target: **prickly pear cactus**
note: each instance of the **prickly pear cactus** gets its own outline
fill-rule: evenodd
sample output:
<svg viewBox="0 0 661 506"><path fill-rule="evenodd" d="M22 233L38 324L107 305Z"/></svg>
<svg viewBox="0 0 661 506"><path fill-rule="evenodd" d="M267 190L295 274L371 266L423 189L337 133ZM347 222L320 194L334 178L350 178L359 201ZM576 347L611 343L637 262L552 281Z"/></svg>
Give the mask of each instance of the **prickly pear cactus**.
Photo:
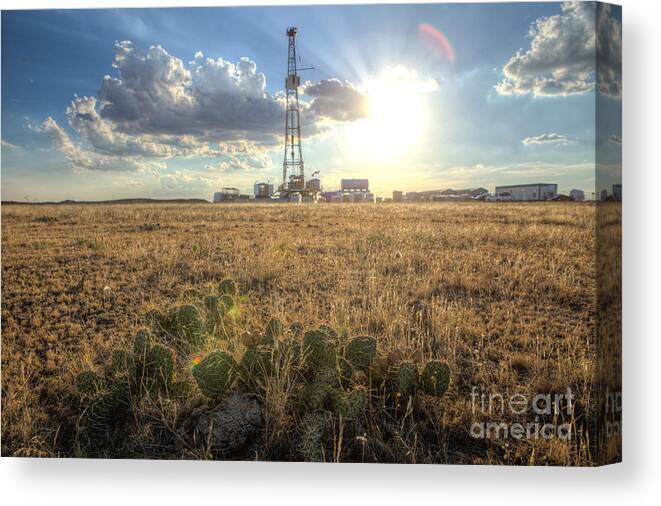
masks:
<svg viewBox="0 0 661 506"><path fill-rule="evenodd" d="M83 456L114 457L123 455L124 446L128 437L130 417L131 416L129 398L128 387L127 383L117 383L108 391L95 398L90 404L86 406L78 422L76 437L76 441Z"/></svg>
<svg viewBox="0 0 661 506"><path fill-rule="evenodd" d="M220 303L220 297L213 295L209 295L204 297L203 302L207 314L212 315L218 313L220 316L222 309Z"/></svg>
<svg viewBox="0 0 661 506"><path fill-rule="evenodd" d="M172 351L161 345L158 344L151 347L148 351L146 356L143 379L147 386L155 386L161 389L167 388L172 384L174 369L174 355Z"/></svg>
<svg viewBox="0 0 661 506"><path fill-rule="evenodd" d="M339 338L339 334L333 327L326 325L321 324L318 330L318 331L327 337L327 339L332 340L330 341L335 341Z"/></svg>
<svg viewBox="0 0 661 506"><path fill-rule="evenodd" d="M308 412L325 409L327 405L331 404L332 400L336 395L335 388L331 383L324 381L316 380L305 385L301 394L300 401L300 407L303 412Z"/></svg>
<svg viewBox="0 0 661 506"><path fill-rule="evenodd" d="M263 384L264 379L272 374L273 366L273 350L264 346L256 346L247 349L243 355L240 363L241 379L247 386L252 387Z"/></svg>
<svg viewBox="0 0 661 506"><path fill-rule="evenodd" d="M449 385L450 379L450 367L445 363L437 361L432 361L426 365L420 377L420 388L429 395L440 397L445 393Z"/></svg>
<svg viewBox="0 0 661 506"><path fill-rule="evenodd" d="M211 332L214 332L217 326L221 325L224 311L224 306L221 305L219 296L211 295L204 297L203 302L206 314L206 322L207 326Z"/></svg>
<svg viewBox="0 0 661 506"><path fill-rule="evenodd" d="M185 305L177 309L173 314L173 330L177 345L183 353L189 353L201 347L205 339L205 326L196 307L191 305Z"/></svg>
<svg viewBox="0 0 661 506"><path fill-rule="evenodd" d="M201 301L203 297L202 293L195 289L188 289L184 291L183 296L184 300L188 301L189 302L199 302Z"/></svg>
<svg viewBox="0 0 661 506"><path fill-rule="evenodd" d="M152 339L148 332L144 330L139 330L134 339L133 349L133 353L136 359L137 360L141 360L145 357L147 352L150 348Z"/></svg>
<svg viewBox="0 0 661 506"><path fill-rule="evenodd" d="M392 376L392 381L394 390L401 398L406 399L415 395L418 385L418 369L415 364L408 362L404 362L394 368Z"/></svg>
<svg viewBox="0 0 661 506"><path fill-rule="evenodd" d="M330 432L332 431L333 417L332 413L326 411L308 412L302 419L300 432L299 449L304 460L310 462L321 462L328 460L327 447L327 443L330 437Z"/></svg>
<svg viewBox="0 0 661 506"><path fill-rule="evenodd" d="M236 377L236 373L238 366L232 356L223 351L217 351L209 354L193 366L192 373L202 393L209 397L219 397L227 393L232 386Z"/></svg>
<svg viewBox="0 0 661 506"><path fill-rule="evenodd" d="M373 337L365 336L361 336L351 340L348 345L346 351L346 357L354 369L366 371L376 356L376 350L377 346L376 341Z"/></svg>
<svg viewBox="0 0 661 506"><path fill-rule="evenodd" d="M219 295L228 295L233 296L237 294L238 292L236 284L233 279L227 278L223 280L219 283L218 291Z"/></svg>
<svg viewBox="0 0 661 506"><path fill-rule="evenodd" d="M234 296L229 294L224 294L220 296L219 302L224 314L230 315L237 310L237 305Z"/></svg>
<svg viewBox="0 0 661 506"><path fill-rule="evenodd" d="M362 417L365 413L368 407L369 401L369 395L367 389L363 387L358 387L347 392L337 390L332 398L333 410L344 419L356 419Z"/></svg>
<svg viewBox="0 0 661 506"><path fill-rule="evenodd" d="M110 370L115 377L126 376L133 373L135 366L135 359L130 353L122 349L112 351Z"/></svg>
<svg viewBox="0 0 661 506"><path fill-rule="evenodd" d="M336 352L334 347L326 335L319 331L309 331L304 334L303 344L306 355L306 363L311 370L317 371L329 368L335 368L336 364Z"/></svg>
<svg viewBox="0 0 661 506"><path fill-rule="evenodd" d="M83 371L76 376L75 381L77 391L82 396L93 396L103 389L104 383L104 379L96 373L92 371Z"/></svg>

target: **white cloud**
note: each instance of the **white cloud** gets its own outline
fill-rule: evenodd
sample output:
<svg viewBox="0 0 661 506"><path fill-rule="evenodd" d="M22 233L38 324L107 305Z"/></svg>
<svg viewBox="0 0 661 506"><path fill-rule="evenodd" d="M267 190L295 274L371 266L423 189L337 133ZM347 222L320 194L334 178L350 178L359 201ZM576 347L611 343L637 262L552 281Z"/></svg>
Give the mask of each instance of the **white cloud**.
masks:
<svg viewBox="0 0 661 506"><path fill-rule="evenodd" d="M609 138L609 142L613 144L621 145L622 143L622 137L616 134L612 134Z"/></svg>
<svg viewBox="0 0 661 506"><path fill-rule="evenodd" d="M160 188L166 191L189 192L198 190L205 191L221 187L221 178L214 174L201 173L185 170L181 170L171 173L159 175L158 182Z"/></svg>
<svg viewBox="0 0 661 506"><path fill-rule="evenodd" d="M520 49L503 67L504 78L495 88L501 94L531 94L535 96L562 96L586 93L595 89L595 80L600 93L614 97L621 97L621 22L611 16L610 6L591 2L564 2L561 7L562 14L537 19L530 29L529 36L531 40L530 49L524 52Z"/></svg>
<svg viewBox="0 0 661 506"><path fill-rule="evenodd" d="M5 150L16 150L20 148L16 145L4 140L5 139L0 139L0 144L2 149Z"/></svg>
<svg viewBox="0 0 661 506"><path fill-rule="evenodd" d="M568 142L568 138L564 135L556 133L546 133L535 136L528 137L522 140L522 143L526 145L555 144L563 144Z"/></svg>
<svg viewBox="0 0 661 506"><path fill-rule="evenodd" d="M63 128L49 117L38 130L48 133L76 170L148 170L165 166L161 161L177 157L214 157L223 159L217 166L220 170L265 168L272 165L268 152L280 144L284 118L284 97L281 91L272 95L266 90L266 79L253 60L244 57L233 63L223 59L206 58L199 50L188 65L158 45L152 46L145 55L138 52L130 41L116 42L113 65L118 75L104 77L98 97L75 97L66 111L67 122L79 138L73 141ZM329 122L348 122L365 115L364 96L350 83L331 79L317 83L306 83L302 90L311 100L301 100L304 136L313 136L323 131Z"/></svg>
<svg viewBox="0 0 661 506"><path fill-rule="evenodd" d="M122 157L118 157L100 154L92 150L83 149L73 143L67 133L57 123L53 118L48 117L39 128L43 132L49 135L58 149L66 156L75 172L79 173L92 170L105 171L141 171L158 170L164 168L164 164L154 161L146 161L140 158L126 156Z"/></svg>

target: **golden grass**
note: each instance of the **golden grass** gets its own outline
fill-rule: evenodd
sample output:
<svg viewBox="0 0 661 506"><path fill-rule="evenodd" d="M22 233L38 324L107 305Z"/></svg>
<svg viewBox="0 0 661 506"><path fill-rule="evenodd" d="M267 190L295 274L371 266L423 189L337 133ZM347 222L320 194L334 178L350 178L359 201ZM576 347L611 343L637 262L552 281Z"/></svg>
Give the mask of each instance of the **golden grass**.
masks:
<svg viewBox="0 0 661 506"><path fill-rule="evenodd" d="M245 330L261 329L272 315L290 324L297 320L308 328L324 323L353 334L375 335L382 354L393 352L416 362L438 359L448 362L453 372L451 387L441 403L423 410L430 420L370 420L366 438L337 444L328 460L375 460L378 453L387 461L585 465L594 464L584 431L593 380L595 353L595 207L589 204L437 203L429 204L337 205L140 205L2 206L2 455L68 455L63 446L67 412L56 400L70 386L75 372L100 365L112 349L127 343L142 325L146 310L174 305L188 287L210 293L223 277L235 278L246 301ZM476 416L470 409L471 390L476 386L482 391L505 395L573 391L577 408L571 421L578 429L570 441L483 441L470 438L468 431ZM279 446L298 422L287 408L289 379L285 370L266 389L267 418L263 450L256 458L283 458ZM365 439L388 448L381 453L365 451ZM205 457L181 449L166 456ZM174 420L181 406L162 408ZM384 425L401 424L401 431L389 430L386 442Z"/></svg>

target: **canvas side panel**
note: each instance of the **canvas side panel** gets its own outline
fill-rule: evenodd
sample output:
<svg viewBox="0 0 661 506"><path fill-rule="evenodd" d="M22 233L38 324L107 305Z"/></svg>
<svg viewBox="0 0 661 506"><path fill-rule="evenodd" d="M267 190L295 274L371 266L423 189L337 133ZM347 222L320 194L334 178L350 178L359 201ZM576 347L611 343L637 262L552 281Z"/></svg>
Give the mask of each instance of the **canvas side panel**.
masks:
<svg viewBox="0 0 661 506"><path fill-rule="evenodd" d="M595 388L596 427L594 455L595 463L602 465L622 461L622 389L621 364L622 342L622 115L622 10L620 6L596 3L596 87L595 188L597 198L596 209L596 248L597 312Z"/></svg>

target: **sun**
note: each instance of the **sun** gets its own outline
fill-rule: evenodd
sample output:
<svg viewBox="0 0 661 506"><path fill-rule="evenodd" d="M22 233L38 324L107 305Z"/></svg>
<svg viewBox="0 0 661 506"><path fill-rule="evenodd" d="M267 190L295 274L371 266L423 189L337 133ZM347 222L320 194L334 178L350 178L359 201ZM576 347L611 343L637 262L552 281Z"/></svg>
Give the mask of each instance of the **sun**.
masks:
<svg viewBox="0 0 661 506"><path fill-rule="evenodd" d="M427 93L435 89L436 83L432 80L424 81L419 79L415 72L401 67L396 67L385 70L377 76L368 79L362 87L368 99L368 116L354 123L349 133L352 150L375 160L399 158L409 155L414 151L428 125L428 112Z"/></svg>

